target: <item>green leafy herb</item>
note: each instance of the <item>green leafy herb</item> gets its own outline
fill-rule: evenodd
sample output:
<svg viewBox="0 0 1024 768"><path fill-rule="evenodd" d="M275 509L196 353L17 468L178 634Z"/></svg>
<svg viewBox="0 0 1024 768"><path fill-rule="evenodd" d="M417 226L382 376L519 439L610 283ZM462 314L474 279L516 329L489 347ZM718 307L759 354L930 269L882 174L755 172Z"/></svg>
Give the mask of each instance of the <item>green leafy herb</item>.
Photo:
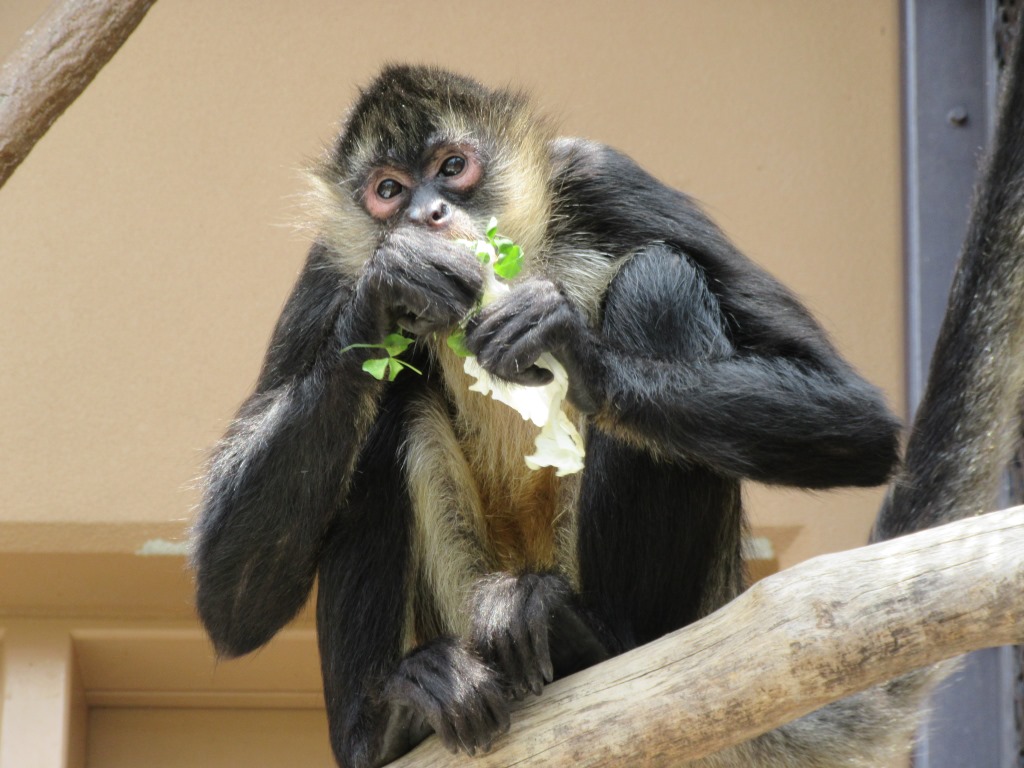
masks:
<svg viewBox="0 0 1024 768"><path fill-rule="evenodd" d="M387 351L389 356L393 357L405 351L414 342L413 338L407 337L400 333L393 333L384 338L382 345Z"/></svg>
<svg viewBox="0 0 1024 768"><path fill-rule="evenodd" d="M497 219L492 216L485 232L486 239L460 241L473 250L475 255L484 265L489 265L495 274L507 280L513 279L522 271L522 248L509 238L498 233ZM465 332L461 329L448 337L447 342L449 347L462 357L471 357L472 354L465 345ZM479 305L475 311L479 311ZM492 276L489 281L493 282Z"/></svg>
<svg viewBox="0 0 1024 768"><path fill-rule="evenodd" d="M522 252L520 246L505 238L501 238L496 247L497 252L501 254L493 266L495 272L500 276L506 279L512 279L518 275L522 268Z"/></svg>
<svg viewBox="0 0 1024 768"><path fill-rule="evenodd" d="M459 357L468 357L472 356L472 352L468 348L465 343L465 330L460 330L449 335L447 339L447 344Z"/></svg>
<svg viewBox="0 0 1024 768"><path fill-rule="evenodd" d="M367 359L363 364L362 369L379 380L383 379L388 371L390 358L381 358L377 359Z"/></svg>
<svg viewBox="0 0 1024 768"><path fill-rule="evenodd" d="M380 344L351 344L342 349L342 353L355 348L382 349L387 353L387 357L366 359L361 369L380 380L394 381L400 371L406 368L422 376L422 371L396 357L403 352L413 343L414 339L397 332L388 335Z"/></svg>

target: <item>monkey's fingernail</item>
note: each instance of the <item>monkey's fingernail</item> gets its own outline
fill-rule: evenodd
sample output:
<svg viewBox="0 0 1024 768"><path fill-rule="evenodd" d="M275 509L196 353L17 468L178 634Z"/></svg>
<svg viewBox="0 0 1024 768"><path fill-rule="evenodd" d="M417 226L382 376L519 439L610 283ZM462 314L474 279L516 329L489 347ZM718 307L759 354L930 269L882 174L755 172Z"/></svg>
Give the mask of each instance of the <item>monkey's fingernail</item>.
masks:
<svg viewBox="0 0 1024 768"><path fill-rule="evenodd" d="M553 665L549 658L541 663L541 671L544 678L545 682L550 683L553 679Z"/></svg>

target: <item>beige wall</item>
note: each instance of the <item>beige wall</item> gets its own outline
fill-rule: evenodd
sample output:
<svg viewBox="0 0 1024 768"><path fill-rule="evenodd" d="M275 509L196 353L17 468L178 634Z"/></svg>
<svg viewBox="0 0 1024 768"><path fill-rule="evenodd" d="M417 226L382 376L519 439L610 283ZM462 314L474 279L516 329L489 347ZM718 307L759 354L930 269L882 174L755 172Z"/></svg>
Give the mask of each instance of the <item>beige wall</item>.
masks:
<svg viewBox="0 0 1024 768"><path fill-rule="evenodd" d="M386 60L430 61L456 68L490 83L524 85L573 133L616 145L666 181L695 195L746 252L802 294L849 358L902 408L898 26L896 0L815 0L647 2L383 3L163 0L88 90L54 126L0 194L0 614L157 617L191 615L181 558L147 559L134 555L148 539L180 539L197 498L193 483L205 454L254 380L267 337L304 255L305 243L289 227L302 186L296 170L327 141L356 88ZM863 542L880 496L876 490L812 494L755 489L749 496L759 530L774 536L782 564ZM9 0L0 6L0 55L47 5L43 0ZM95 727L105 734L121 720L105 715ZM90 755L115 755L100 745Z"/></svg>
<svg viewBox="0 0 1024 768"><path fill-rule="evenodd" d="M201 460L255 377L267 336L303 255L304 243L287 227L301 183L296 170L327 139L355 89L386 59L436 60L494 83L519 82L562 119L565 129L619 146L664 179L695 194L748 254L791 284L815 309L844 351L897 401L901 387L897 29L895 2L586 3L585 19L572 4L522 3L419 4L331 3L222 2L159 2L121 52L46 136L1 193L0 202L0 361L0 489L5 523L97 522L179 527L189 516ZM763 501L778 520L799 525L825 513L838 534L799 543L799 553L860 542L875 493ZM15 1L0 12L6 50L32 3ZM124 552L140 547L134 527L103 531ZM59 545L107 548L94 531ZM22 528L10 528L34 547L48 545Z"/></svg>

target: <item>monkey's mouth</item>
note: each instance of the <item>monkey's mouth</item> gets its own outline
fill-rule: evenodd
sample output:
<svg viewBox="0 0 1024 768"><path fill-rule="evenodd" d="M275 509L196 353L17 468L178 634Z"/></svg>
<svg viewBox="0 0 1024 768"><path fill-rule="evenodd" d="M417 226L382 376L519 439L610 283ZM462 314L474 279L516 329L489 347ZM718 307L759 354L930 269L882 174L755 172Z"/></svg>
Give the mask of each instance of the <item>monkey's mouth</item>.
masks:
<svg viewBox="0 0 1024 768"><path fill-rule="evenodd" d="M398 314L394 322L403 330L408 332L416 336L423 336L428 334L445 330L454 327L450 324L428 316L424 314L417 314L411 311L405 311Z"/></svg>

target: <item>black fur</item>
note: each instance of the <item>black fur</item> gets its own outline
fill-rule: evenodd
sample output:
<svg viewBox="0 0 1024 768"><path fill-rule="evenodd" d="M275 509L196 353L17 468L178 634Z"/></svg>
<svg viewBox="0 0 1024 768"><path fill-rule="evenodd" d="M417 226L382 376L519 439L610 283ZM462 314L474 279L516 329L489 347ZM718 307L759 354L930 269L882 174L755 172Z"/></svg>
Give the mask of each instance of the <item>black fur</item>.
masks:
<svg viewBox="0 0 1024 768"><path fill-rule="evenodd" d="M325 246L315 247L278 324L259 383L213 459L195 539L198 611L219 651L230 656L257 648L301 607L319 570L318 627L332 744L342 766L375 766L404 752L432 728L451 749L484 750L508 727L507 699L538 692L543 683L659 636L707 614L742 589L740 479L813 487L881 484L895 464L898 426L876 389L854 374L796 298L740 254L687 197L660 184L623 155L597 144L560 140L549 144L550 173L535 194L551 199L545 254L526 254L536 262L563 265L521 281L474 320L465 339L483 366L496 375L533 384L548 376L532 365L540 353L553 352L570 372L570 401L588 415L587 460L579 493L575 564L559 562L553 571L501 572L487 566L485 541L466 581L467 636L459 638L442 620L413 535L420 516L410 485L410 417L432 395L454 404L449 384L430 353L429 331L448 329L469 312L482 287L479 264L449 240L407 221L402 214L380 226L379 245L355 274ZM436 70L391 67L362 94L331 160L356 202L366 186L351 160L358 153L415 170L447 109L481 126L480 155L487 168L478 189L443 198L476 223L521 204L505 198L495 170L519 149L511 138L503 148L492 130L505 119L522 129L524 100ZM411 357L424 372L381 385L359 369L369 352L343 349L354 343L377 342L398 323L422 336ZM572 264L582 250L603 254L616 277L601 284ZM596 290L597 323L569 297ZM455 467L462 455L439 456L439 465ZM459 543L477 534L459 530Z"/></svg>
<svg viewBox="0 0 1024 768"><path fill-rule="evenodd" d="M609 421L657 442L664 451L679 458L696 457L725 475L813 488L843 485L878 485L888 478L898 453L898 426L877 389L860 379L840 357L812 317L783 286L740 254L689 198L662 185L618 152L584 143L571 150L565 173L559 177L555 221L573 225L573 242L608 250L612 244L627 254L646 244L661 244L659 251L689 257L695 268L689 276L669 258L631 263L632 274L611 289L624 294L613 325L631 336L621 345L574 333L576 364L586 368L591 400L605 403ZM662 328L666 334L707 332L708 324L718 325L716 347L692 363L678 352L652 355L637 344L656 344ZM682 314L691 311L677 298L694 292L718 306L702 317Z"/></svg>
<svg viewBox="0 0 1024 768"><path fill-rule="evenodd" d="M393 479L401 474L404 408L403 391L409 380L404 376L390 389L364 446L345 505L346 514L332 524L319 557L318 634L323 671L326 706L332 723L331 740L336 754L349 755L352 765L368 765L383 748L382 739L390 713L381 693L401 652L406 603L405 590L410 575L412 507L405 489Z"/></svg>

